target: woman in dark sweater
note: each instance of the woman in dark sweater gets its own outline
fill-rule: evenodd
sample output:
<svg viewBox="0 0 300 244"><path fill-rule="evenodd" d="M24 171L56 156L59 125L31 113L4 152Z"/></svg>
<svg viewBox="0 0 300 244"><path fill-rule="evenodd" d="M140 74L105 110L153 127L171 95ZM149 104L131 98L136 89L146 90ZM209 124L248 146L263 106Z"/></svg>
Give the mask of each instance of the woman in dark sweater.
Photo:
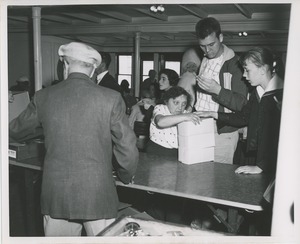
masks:
<svg viewBox="0 0 300 244"><path fill-rule="evenodd" d="M251 165L242 166L236 169L235 173L252 174L259 174L263 172L269 173L275 175L276 170L277 154L279 135L281 112L281 105L283 90L283 80L279 77L280 73L280 63L268 49L258 47L250 50L241 57L241 60L244 70L243 76L247 79L251 86L256 87L251 94L248 102L240 112L230 113L204 112L200 115L203 117L212 117L226 124L238 127L248 126L247 139L247 151L256 151L256 165Z"/></svg>

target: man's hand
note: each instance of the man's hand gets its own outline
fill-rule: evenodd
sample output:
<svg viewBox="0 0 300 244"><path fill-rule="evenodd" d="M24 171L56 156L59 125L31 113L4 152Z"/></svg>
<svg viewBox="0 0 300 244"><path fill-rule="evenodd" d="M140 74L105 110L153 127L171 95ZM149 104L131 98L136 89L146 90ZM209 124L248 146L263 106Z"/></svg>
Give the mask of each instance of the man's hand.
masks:
<svg viewBox="0 0 300 244"><path fill-rule="evenodd" d="M199 87L205 91L209 93L219 95L221 88L221 86L213 79L209 79L202 76L196 76L196 81Z"/></svg>

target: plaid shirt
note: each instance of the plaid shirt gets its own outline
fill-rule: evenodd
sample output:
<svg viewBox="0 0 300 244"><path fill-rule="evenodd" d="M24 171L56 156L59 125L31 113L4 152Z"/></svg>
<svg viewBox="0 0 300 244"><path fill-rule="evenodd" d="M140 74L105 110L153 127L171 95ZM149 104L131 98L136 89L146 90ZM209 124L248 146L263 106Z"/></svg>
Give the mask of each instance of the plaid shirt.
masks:
<svg viewBox="0 0 300 244"><path fill-rule="evenodd" d="M214 59L204 59L202 64L203 66L202 73L200 70L199 75L203 75L205 77L210 79L214 79L217 83L220 83L219 78L219 74L221 67L223 59L223 54L219 57ZM217 112L219 107L219 104L212 100L212 96L208 94L200 92L197 92L197 98L195 106L196 111L213 111Z"/></svg>

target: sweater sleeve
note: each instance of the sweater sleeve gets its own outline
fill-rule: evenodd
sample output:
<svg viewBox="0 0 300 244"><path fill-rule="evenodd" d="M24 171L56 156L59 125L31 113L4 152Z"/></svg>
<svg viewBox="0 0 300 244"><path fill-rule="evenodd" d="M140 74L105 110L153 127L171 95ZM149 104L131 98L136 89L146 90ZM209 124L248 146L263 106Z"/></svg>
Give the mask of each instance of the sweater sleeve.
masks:
<svg viewBox="0 0 300 244"><path fill-rule="evenodd" d="M34 96L32 100L30 103L24 111L16 118L11 121L9 125L9 136L11 140L18 141L24 141L28 139L43 135L42 127L41 126L39 121L35 102L36 98Z"/></svg>
<svg viewBox="0 0 300 244"><path fill-rule="evenodd" d="M242 69L238 63L237 58L235 58L228 63L227 71L219 72L224 76L219 78L223 80L224 85L221 89L219 95L213 95L213 97L218 103L227 108L234 111L241 111L243 107L247 102L247 94L248 90L245 82L242 76Z"/></svg>
<svg viewBox="0 0 300 244"><path fill-rule="evenodd" d="M250 99L247 104L246 104L242 107L241 111L237 111L233 113L228 113L218 112L218 120L223 123L229 125L236 127L243 127L248 125L250 117L251 111L252 106L254 97L252 96L251 95Z"/></svg>

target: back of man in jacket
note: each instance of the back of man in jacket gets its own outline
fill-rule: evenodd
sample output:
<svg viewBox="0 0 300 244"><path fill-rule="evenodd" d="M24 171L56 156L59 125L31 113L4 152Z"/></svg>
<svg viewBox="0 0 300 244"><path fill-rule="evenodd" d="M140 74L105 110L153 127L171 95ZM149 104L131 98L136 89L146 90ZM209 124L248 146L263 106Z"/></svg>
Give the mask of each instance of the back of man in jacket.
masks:
<svg viewBox="0 0 300 244"><path fill-rule="evenodd" d="M120 94L109 89L96 85L90 78L101 61L101 57L98 52L85 44L73 42L59 47L59 55L64 63L65 75L65 80L54 86L38 91L27 109L17 118L10 123L10 138L19 139L34 132L36 128L42 126L44 132L46 153L43 168L43 174L41 200L41 210L44 217L44 228L46 236L70 236L81 235L82 225L85 228L87 235L96 235L116 218L119 202L113 177L112 154L113 152L119 164L116 170L118 177L125 183L129 183L135 172L138 160L138 153L135 134L129 126L125 111L125 104Z"/></svg>

